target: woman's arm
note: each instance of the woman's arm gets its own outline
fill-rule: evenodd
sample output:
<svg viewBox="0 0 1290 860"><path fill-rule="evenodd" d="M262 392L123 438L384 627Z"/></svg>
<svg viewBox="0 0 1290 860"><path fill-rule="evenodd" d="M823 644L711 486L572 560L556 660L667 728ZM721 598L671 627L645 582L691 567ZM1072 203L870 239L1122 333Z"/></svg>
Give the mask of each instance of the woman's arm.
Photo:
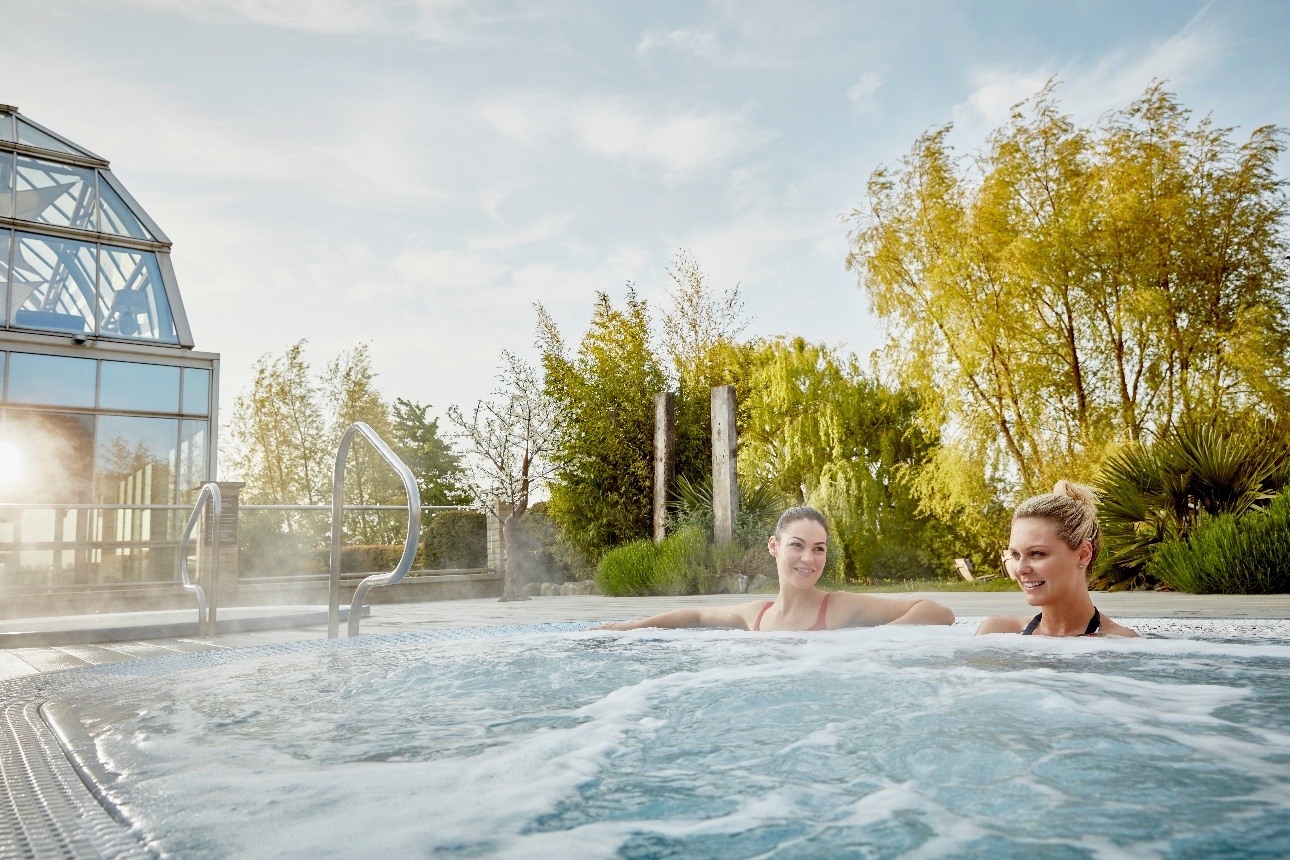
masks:
<svg viewBox="0 0 1290 860"><path fill-rule="evenodd" d="M986 619L978 628L975 635L979 635L995 633L1021 633L1025 627L1027 619L1011 616L994 616Z"/></svg>
<svg viewBox="0 0 1290 860"><path fill-rule="evenodd" d="M723 607L701 607L673 610L640 620L605 624L591 629L596 630L628 630L644 628L680 628L703 627L743 629L751 629L752 620L765 602L752 602Z"/></svg>
<svg viewBox="0 0 1290 860"><path fill-rule="evenodd" d="M954 614L949 608L932 600L918 599L885 598L846 592L836 592L830 600L829 615L829 627L833 629L845 627L891 625L949 625L954 623Z"/></svg>

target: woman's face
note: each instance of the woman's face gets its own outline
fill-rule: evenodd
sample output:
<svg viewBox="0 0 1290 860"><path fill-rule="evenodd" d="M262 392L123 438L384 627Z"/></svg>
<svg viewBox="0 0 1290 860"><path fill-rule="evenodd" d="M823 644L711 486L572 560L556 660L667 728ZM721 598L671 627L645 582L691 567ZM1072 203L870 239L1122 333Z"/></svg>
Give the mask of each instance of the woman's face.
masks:
<svg viewBox="0 0 1290 860"><path fill-rule="evenodd" d="M1055 524L1046 519L1036 518L1014 519L1007 553L1010 560L1007 564L1010 574L1021 586L1028 603L1034 607L1063 600L1080 591L1088 592L1086 572L1092 553L1091 544L1084 540L1077 549L1071 549L1058 537Z"/></svg>
<svg viewBox="0 0 1290 860"><path fill-rule="evenodd" d="M789 523L778 537L772 536L768 543L769 552L775 557L781 585L792 585L800 587L812 587L823 572L826 560L827 534L823 526L813 520L801 519Z"/></svg>

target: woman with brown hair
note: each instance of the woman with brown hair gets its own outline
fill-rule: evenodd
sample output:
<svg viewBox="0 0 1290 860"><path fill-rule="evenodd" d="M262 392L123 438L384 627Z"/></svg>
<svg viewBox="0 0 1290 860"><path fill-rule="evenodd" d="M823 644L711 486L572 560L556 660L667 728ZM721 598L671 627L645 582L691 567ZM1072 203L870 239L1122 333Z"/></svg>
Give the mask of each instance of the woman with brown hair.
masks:
<svg viewBox="0 0 1290 860"><path fill-rule="evenodd" d="M1018 582L1028 603L1042 610L1032 618L997 616L986 619L976 633L1019 633L1023 635L1072 636L1110 635L1136 638L1137 632L1101 615L1089 597L1088 576L1101 548L1101 536L1097 518L1095 493L1089 487L1063 480L1057 483L1052 493L1032 497L1021 504L1014 514L1005 564L1010 576Z"/></svg>
<svg viewBox="0 0 1290 860"><path fill-rule="evenodd" d="M827 593L815 587L825 567L828 533L825 518L813 508L800 506L789 509L782 514L768 543L768 550L775 559L780 585L778 599L773 601L753 601L726 607L705 607L674 610L641 620L608 624L596 629L627 630L648 627L676 628L689 627L710 627L765 631L809 631L892 624L953 624L954 614L946 607L931 600L887 598L844 592Z"/></svg>

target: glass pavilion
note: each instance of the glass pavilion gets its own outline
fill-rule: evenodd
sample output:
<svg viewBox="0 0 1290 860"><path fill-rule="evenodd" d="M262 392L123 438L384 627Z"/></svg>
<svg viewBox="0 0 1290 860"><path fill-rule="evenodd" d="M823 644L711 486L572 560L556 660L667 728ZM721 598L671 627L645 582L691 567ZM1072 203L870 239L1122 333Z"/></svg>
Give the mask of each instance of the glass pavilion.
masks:
<svg viewBox="0 0 1290 860"><path fill-rule="evenodd" d="M28 590L170 581L175 577L177 534L183 523L182 506L196 495L192 487L214 475L218 355L196 352L171 263L169 239L113 175L106 160L29 119L12 106L0 105L0 293L3 297L0 364L0 595Z"/></svg>

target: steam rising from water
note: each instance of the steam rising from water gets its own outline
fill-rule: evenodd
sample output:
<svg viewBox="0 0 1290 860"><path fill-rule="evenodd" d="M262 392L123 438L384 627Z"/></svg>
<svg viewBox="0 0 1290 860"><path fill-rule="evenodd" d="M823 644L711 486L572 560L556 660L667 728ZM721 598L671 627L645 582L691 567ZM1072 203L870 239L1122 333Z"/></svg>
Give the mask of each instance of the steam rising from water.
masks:
<svg viewBox="0 0 1290 860"><path fill-rule="evenodd" d="M109 767L122 775L112 789L157 847L176 856L614 856L641 857L940 856L1165 857L1290 854L1290 645L1264 642L977 639L955 630L879 629L798 636L694 632L569 633L445 643L416 637L372 637L357 648L248 659L217 667L147 678L109 692L83 693L72 701Z"/></svg>

